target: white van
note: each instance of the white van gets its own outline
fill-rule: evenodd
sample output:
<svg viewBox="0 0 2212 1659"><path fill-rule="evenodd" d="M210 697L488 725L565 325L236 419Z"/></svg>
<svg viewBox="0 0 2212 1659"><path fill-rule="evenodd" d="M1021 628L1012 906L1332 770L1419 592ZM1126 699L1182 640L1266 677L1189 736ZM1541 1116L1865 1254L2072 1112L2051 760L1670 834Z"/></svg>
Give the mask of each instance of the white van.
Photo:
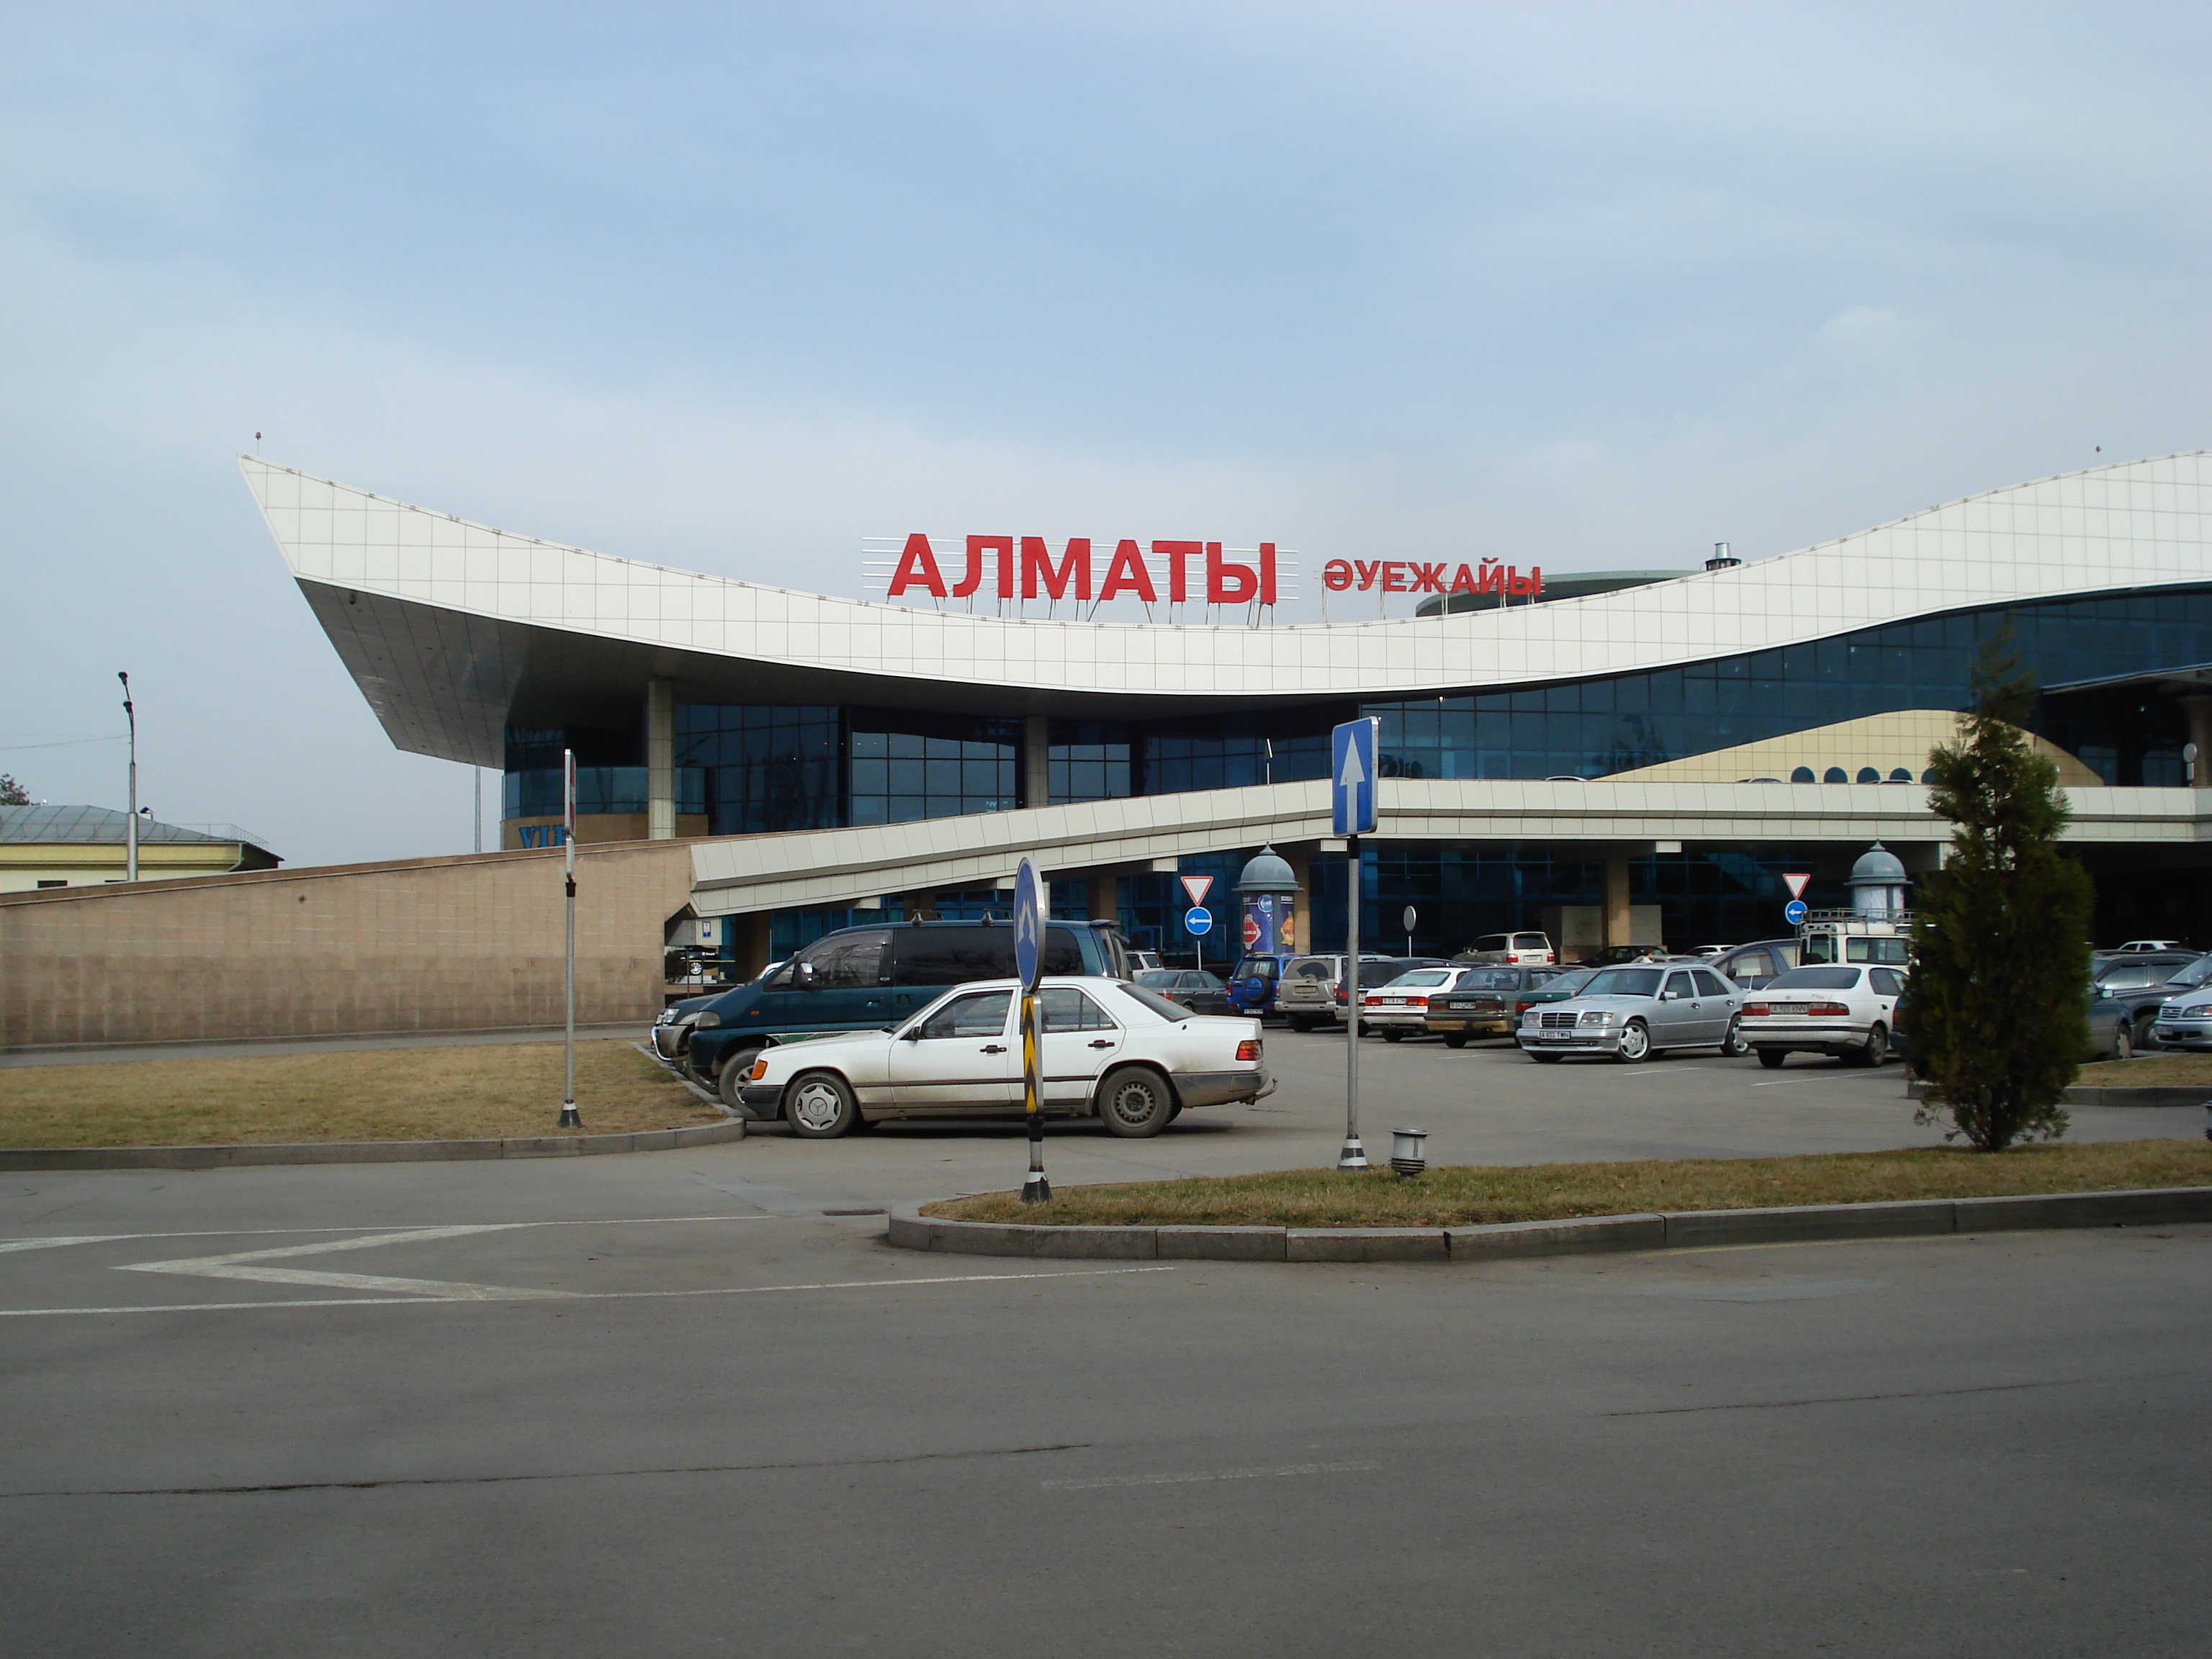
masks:
<svg viewBox="0 0 2212 1659"><path fill-rule="evenodd" d="M1515 966L1553 965L1559 958L1547 935L1540 932L1516 932L1481 936L1455 959L1460 962L1492 963Z"/></svg>

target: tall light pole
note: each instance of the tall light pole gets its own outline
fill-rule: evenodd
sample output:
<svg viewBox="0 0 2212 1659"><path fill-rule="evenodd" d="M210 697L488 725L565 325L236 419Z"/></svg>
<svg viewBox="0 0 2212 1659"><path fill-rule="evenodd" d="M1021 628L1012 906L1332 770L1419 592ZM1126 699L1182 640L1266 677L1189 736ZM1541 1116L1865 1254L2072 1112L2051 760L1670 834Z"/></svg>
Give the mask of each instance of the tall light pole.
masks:
<svg viewBox="0 0 2212 1659"><path fill-rule="evenodd" d="M126 881L135 883L138 878L138 838L137 775L135 751L135 708L131 696L127 672L118 672L118 678L124 690L123 705L129 727L128 819L126 829Z"/></svg>
<svg viewBox="0 0 2212 1659"><path fill-rule="evenodd" d="M563 750L563 800L565 868L564 1032L564 1097L557 1127L581 1127L575 1099L574 1066L576 895L575 866L576 770L573 750Z"/></svg>

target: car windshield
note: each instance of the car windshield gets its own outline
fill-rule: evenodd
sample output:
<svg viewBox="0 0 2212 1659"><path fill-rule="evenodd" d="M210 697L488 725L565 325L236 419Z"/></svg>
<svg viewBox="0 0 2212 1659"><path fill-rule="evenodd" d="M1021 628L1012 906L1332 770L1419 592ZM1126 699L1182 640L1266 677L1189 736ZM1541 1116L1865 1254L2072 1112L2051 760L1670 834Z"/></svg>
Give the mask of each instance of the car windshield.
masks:
<svg viewBox="0 0 2212 1659"><path fill-rule="evenodd" d="M1859 982L1862 970L1857 968L1835 966L1804 968L1788 971L1768 981L1762 990L1766 993L1795 989L1814 990L1844 990L1855 988Z"/></svg>
<svg viewBox="0 0 2212 1659"><path fill-rule="evenodd" d="M1581 993L1595 975L1595 970L1576 970L1551 977L1542 981L1542 988L1546 992L1562 993L1570 995Z"/></svg>
<svg viewBox="0 0 2212 1659"><path fill-rule="evenodd" d="M2212 956L2208 956L2184 968L2172 977L2169 983L2181 988L2193 988L2204 983L2209 977L2212 977Z"/></svg>
<svg viewBox="0 0 2212 1659"><path fill-rule="evenodd" d="M1454 975L1448 970L1424 969L1406 973L1389 981L1383 988L1414 988L1439 986L1449 981Z"/></svg>
<svg viewBox="0 0 2212 1659"><path fill-rule="evenodd" d="M1147 970L1136 975L1134 984L1149 989L1160 990L1174 988L1182 971L1161 969Z"/></svg>
<svg viewBox="0 0 2212 1659"><path fill-rule="evenodd" d="M1480 969L1468 970L1462 974L1455 988L1461 991L1491 990L1495 991L1518 989L1521 974L1516 969Z"/></svg>
<svg viewBox="0 0 2212 1659"><path fill-rule="evenodd" d="M1122 984L1118 987L1122 994L1161 1018L1171 1021L1180 1021L1191 1018L1190 1012L1139 984Z"/></svg>
<svg viewBox="0 0 2212 1659"><path fill-rule="evenodd" d="M1304 957L1291 963L1286 971L1287 977L1324 981L1335 978L1338 969L1334 959L1325 957Z"/></svg>
<svg viewBox="0 0 2212 1659"><path fill-rule="evenodd" d="M1593 996L1617 995L1654 997L1659 990L1662 975L1654 969L1602 969L1595 975L1582 994Z"/></svg>

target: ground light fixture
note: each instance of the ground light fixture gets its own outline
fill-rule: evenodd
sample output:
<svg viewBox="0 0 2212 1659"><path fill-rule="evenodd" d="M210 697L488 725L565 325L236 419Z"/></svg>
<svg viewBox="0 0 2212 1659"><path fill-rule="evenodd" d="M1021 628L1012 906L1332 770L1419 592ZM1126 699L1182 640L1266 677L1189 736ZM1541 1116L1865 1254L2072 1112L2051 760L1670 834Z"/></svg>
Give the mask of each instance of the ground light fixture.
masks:
<svg viewBox="0 0 2212 1659"><path fill-rule="evenodd" d="M1425 1172L1425 1143L1429 1132L1423 1129L1399 1127L1392 1129L1393 1143L1390 1166L1401 1178L1412 1178Z"/></svg>

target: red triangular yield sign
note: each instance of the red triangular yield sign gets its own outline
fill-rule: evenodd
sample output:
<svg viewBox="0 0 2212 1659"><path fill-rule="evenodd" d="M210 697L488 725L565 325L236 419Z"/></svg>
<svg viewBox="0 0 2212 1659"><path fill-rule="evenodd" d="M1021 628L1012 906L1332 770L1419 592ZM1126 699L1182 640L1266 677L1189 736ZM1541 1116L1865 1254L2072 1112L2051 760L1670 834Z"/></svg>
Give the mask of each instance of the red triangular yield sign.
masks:
<svg viewBox="0 0 2212 1659"><path fill-rule="evenodd" d="M1204 905L1206 895L1216 878L1208 875L1186 875L1179 878L1188 896L1190 903L1194 908Z"/></svg>
<svg viewBox="0 0 2212 1659"><path fill-rule="evenodd" d="M1783 878L1793 900L1801 898L1811 878L1810 873L1784 873Z"/></svg>

